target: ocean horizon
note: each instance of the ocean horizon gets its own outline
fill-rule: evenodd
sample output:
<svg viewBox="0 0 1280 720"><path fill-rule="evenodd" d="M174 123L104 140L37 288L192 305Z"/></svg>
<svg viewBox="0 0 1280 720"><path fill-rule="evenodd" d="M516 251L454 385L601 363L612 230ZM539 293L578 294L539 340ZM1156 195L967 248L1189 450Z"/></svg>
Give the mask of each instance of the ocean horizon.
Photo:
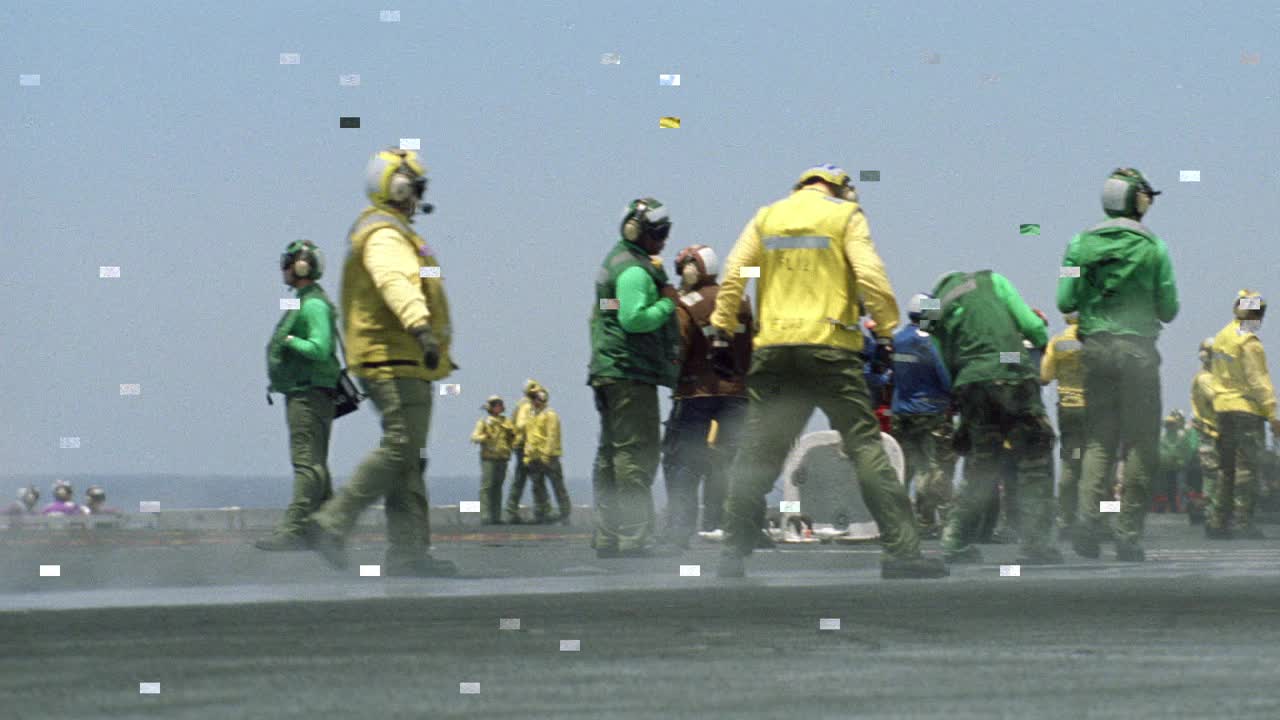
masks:
<svg viewBox="0 0 1280 720"><path fill-rule="evenodd" d="M84 491L91 485L100 485L107 492L107 504L128 511L136 511L141 501L159 501L162 508L215 508L236 506L247 508L282 508L288 505L292 489L292 475L212 475L155 473L151 474L84 474L14 473L0 476L0 491L4 492L6 506L21 487L32 484L41 492L40 505L51 502L51 488L58 479L72 483L77 501L83 501ZM480 476L444 475L434 476L427 472L428 501L433 505L452 505L464 500L478 500ZM591 503L591 482L585 478L565 478L572 502L578 505ZM350 479L350 474L334 478L335 490ZM522 500L526 506L532 502L531 489L526 487ZM510 470L504 488L504 502L511 480ZM660 481L655 484L655 495L659 494Z"/></svg>

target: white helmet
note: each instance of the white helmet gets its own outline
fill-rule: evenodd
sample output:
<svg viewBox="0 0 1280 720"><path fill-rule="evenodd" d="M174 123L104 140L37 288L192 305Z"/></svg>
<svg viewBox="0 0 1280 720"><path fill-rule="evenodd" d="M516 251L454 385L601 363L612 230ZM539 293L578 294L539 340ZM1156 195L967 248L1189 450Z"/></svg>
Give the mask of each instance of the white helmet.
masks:
<svg viewBox="0 0 1280 720"><path fill-rule="evenodd" d="M923 315L924 309L924 301L933 299L933 296L927 293L917 293L911 297L908 306L908 316L912 322L918 322Z"/></svg>
<svg viewBox="0 0 1280 720"><path fill-rule="evenodd" d="M694 245L686 248L678 254L674 264L678 274L686 262L693 261L697 267L700 275L709 279L713 279L719 274L719 266L718 257L713 249L704 245Z"/></svg>

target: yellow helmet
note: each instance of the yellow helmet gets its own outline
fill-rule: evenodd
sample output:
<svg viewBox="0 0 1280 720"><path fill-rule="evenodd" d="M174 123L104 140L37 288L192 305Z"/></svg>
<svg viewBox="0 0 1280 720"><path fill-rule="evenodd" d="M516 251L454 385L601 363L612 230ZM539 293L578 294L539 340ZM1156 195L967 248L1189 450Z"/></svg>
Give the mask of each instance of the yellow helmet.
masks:
<svg viewBox="0 0 1280 720"><path fill-rule="evenodd" d="M1266 313L1266 301L1260 294L1249 289L1240 289L1233 307L1233 315L1239 319L1252 319L1261 320Z"/></svg>
<svg viewBox="0 0 1280 720"><path fill-rule="evenodd" d="M792 189L798 189L807 181L814 178L820 179L836 187L840 187L849 184L850 176L842 169L830 163L812 167L804 171L794 185Z"/></svg>
<svg viewBox="0 0 1280 720"><path fill-rule="evenodd" d="M427 168L419 159L416 152L394 148L389 148L374 155L369 162L366 169L366 195L374 205L402 205L407 202L415 202L415 197L420 199L426 190L427 182L426 176Z"/></svg>
<svg viewBox="0 0 1280 720"><path fill-rule="evenodd" d="M797 191L807 182L813 179L821 179L832 187L834 196L840 199L853 202L857 200L856 192L850 181L848 173L840 167L828 163L823 165L812 167L803 172L792 189Z"/></svg>

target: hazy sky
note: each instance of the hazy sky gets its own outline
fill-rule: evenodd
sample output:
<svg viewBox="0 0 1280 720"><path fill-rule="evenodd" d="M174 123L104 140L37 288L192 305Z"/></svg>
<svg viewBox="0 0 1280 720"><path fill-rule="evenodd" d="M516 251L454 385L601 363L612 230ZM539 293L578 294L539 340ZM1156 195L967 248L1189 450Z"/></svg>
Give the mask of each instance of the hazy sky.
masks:
<svg viewBox="0 0 1280 720"><path fill-rule="evenodd" d="M0 472L171 472L285 474L289 470L282 403L265 404L265 346L286 295L276 262L287 241L306 236L326 249L331 270L323 283L337 298L346 229L363 205L363 169L371 153L402 138L421 138L437 212L417 224L439 255L453 310L461 397L437 397L430 438L431 474L475 473L477 452L466 440L484 396L499 392L512 404L526 376L545 382L564 421L567 475L588 475L599 425L585 381L594 270L616 238L619 212L631 198L650 194L669 204L675 224L667 259L687 244L708 243L724 256L755 208L783 197L801 169L824 161L881 173L881 182L858 184L871 229L901 303L948 268L1000 270L1061 328L1052 300L1062 252L1073 233L1102 219L1098 193L1109 170L1126 164L1142 169L1163 194L1146 219L1170 248L1184 308L1160 341L1166 407L1186 407L1198 340L1219 330L1240 285L1276 294L1278 9L1271 3L1121 3L581 2L324 3L10 2L0 5L0 121L4 127L0 185L0 328L5 396L0 405ZM379 437L372 407L336 423L330 465L341 482ZM339 129L339 116L361 116L361 129ZM662 115L681 116L681 129L658 129ZM661 73L680 73L680 87L659 87ZM1179 183L1180 170L1201 170L1201 183ZM1020 223L1041 223L1042 236L1020 236ZM380 9L400 9L399 23L380 22ZM99 266L120 266L120 278L99 279ZM280 65L280 53L300 53L300 65ZM124 383L140 384L141 396L120 396ZM61 450L58 438L75 436L81 448ZM621 65L600 64L606 52L621 53ZM19 75L40 75L39 86L22 86ZM360 74L358 88L339 85L348 74Z"/></svg>

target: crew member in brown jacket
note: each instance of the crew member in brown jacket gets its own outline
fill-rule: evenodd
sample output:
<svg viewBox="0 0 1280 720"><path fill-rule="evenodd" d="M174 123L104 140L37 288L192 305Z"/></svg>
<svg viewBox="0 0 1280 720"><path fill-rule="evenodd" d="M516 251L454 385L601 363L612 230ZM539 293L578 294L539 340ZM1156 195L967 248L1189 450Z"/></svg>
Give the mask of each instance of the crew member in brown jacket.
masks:
<svg viewBox="0 0 1280 720"><path fill-rule="evenodd" d="M718 293L718 260L712 248L695 244L681 251L675 261L675 270L680 279L680 297L676 310L681 336L681 374L673 396L673 404L663 440L663 468L668 498L664 521L664 541L669 544L687 549L698 522L698 487L702 485L702 527L706 532L719 529L728 480L727 472L735 451L747 405L745 375L750 362L753 319L749 304L743 303L737 317L739 326L732 343L735 366L733 373L724 377L716 372L708 358L709 340L706 335ZM719 426L713 443L709 437L713 420Z"/></svg>

